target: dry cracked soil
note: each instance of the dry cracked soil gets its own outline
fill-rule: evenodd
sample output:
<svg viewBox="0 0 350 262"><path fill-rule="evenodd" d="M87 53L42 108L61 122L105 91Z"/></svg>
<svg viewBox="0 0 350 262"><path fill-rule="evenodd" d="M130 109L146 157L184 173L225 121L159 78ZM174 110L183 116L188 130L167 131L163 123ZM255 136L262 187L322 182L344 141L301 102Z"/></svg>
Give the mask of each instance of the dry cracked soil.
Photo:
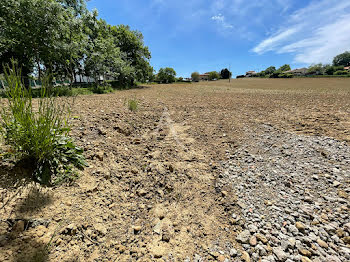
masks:
<svg viewBox="0 0 350 262"><path fill-rule="evenodd" d="M89 165L72 184L48 188L25 181L28 170L2 160L0 168L0 261L310 261L350 261L349 185L350 166L350 81L346 79L240 79L231 81L204 82L189 84L155 85L103 95L79 96L74 99L72 111L72 134L77 144L83 148ZM135 99L140 102L136 112L127 110L128 99Z"/></svg>

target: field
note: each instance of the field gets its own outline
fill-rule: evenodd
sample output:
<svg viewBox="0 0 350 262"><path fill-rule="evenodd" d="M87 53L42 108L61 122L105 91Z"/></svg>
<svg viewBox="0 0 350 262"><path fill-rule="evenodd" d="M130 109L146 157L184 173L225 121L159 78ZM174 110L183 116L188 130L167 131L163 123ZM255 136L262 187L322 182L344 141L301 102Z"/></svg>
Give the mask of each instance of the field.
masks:
<svg viewBox="0 0 350 262"><path fill-rule="evenodd" d="M186 84L154 85L102 95L76 96L72 112L73 137L84 149L89 165L72 185L66 185L55 188L43 188L33 184L18 185L17 181L28 172L22 167L13 167L11 163L3 163L0 169L0 261L158 261L216 261L258 261L261 257L285 261L287 257L293 259L318 259L322 261L349 261L349 213L350 115L350 80L345 78L301 79L244 79ZM138 101L137 111L130 111L127 104L130 99Z"/></svg>

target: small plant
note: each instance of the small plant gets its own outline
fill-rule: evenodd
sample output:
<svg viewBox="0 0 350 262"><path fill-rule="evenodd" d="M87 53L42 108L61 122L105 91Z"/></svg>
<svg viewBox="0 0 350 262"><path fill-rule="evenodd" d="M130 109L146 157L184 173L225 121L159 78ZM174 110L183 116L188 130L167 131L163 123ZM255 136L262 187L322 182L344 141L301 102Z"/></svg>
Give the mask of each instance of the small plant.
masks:
<svg viewBox="0 0 350 262"><path fill-rule="evenodd" d="M128 102L128 109L133 112L135 112L138 108L138 101L134 99L129 99Z"/></svg>
<svg viewBox="0 0 350 262"><path fill-rule="evenodd" d="M54 182L59 182L74 175L74 167L81 168L88 166L82 154L83 150L76 146L71 138L68 136L70 129L67 121L69 117L69 106L62 101L57 101L57 96L54 96L48 80L43 81L39 100L33 100L31 90L25 88L21 80L21 70L17 69L15 62L12 62L12 67L8 66L4 68L5 76L8 86L5 91L8 103L1 113L1 118L0 133L3 137L6 144L11 148L16 159L26 163L34 170L33 175L34 179L43 184L51 184L54 178Z"/></svg>

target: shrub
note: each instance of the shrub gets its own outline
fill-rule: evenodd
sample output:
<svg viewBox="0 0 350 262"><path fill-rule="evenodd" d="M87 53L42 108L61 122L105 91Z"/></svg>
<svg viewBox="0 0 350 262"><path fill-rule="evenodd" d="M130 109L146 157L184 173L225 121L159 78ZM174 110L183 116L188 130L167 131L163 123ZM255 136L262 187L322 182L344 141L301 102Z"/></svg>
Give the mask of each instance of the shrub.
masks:
<svg viewBox="0 0 350 262"><path fill-rule="evenodd" d="M128 109L133 112L137 110L138 108L138 101L134 99L130 99L129 101L128 99Z"/></svg>
<svg viewBox="0 0 350 262"><path fill-rule="evenodd" d="M282 73L278 75L278 78L293 78L293 74L287 73Z"/></svg>
<svg viewBox="0 0 350 262"><path fill-rule="evenodd" d="M49 94L53 94L52 89L48 84L48 81L43 81L43 88L40 89L40 97L37 102L32 99L31 89L26 89L21 80L21 70L17 69L14 61L11 67L7 66L4 70L6 79L8 86L5 92L8 103L1 113L2 121L1 119L0 133L4 138L5 143L10 146L17 160L25 161L33 171L33 178L37 181L43 184L50 184L61 181L68 177L74 176L74 167L78 168L82 168L87 165L82 154L83 150L74 145L73 140L68 136L70 128L67 122L68 118L69 106L65 103L57 101L57 97Z"/></svg>
<svg viewBox="0 0 350 262"><path fill-rule="evenodd" d="M105 94L110 93L114 91L110 84L105 84L103 85L98 85L94 86L89 90L96 94Z"/></svg>
<svg viewBox="0 0 350 262"><path fill-rule="evenodd" d="M347 75L348 73L348 71L344 70L339 70L335 72L334 75Z"/></svg>

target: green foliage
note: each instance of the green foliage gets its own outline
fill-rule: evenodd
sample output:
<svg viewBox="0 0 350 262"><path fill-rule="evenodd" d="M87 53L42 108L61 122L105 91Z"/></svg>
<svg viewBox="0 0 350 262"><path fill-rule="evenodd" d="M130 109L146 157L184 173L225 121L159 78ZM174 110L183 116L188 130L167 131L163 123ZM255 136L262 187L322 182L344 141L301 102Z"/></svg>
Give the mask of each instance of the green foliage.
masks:
<svg viewBox="0 0 350 262"><path fill-rule="evenodd" d="M127 103L128 107L129 110L133 112L135 112L138 108L138 101L134 99L129 99Z"/></svg>
<svg viewBox="0 0 350 262"><path fill-rule="evenodd" d="M224 69L222 69L220 73L222 79L229 79L232 75L232 73L226 68Z"/></svg>
<svg viewBox="0 0 350 262"><path fill-rule="evenodd" d="M53 77L58 77L62 79L69 79L74 84L76 74L94 77L97 83L100 78L112 77L121 83L120 85L132 86L136 80L143 81L152 80L153 70L149 63L150 55L148 48L144 45L142 33L133 31L127 26L110 26L103 20L98 18L97 11L90 12L86 8L85 0L7 0L0 2L0 62L9 63L11 58L15 58L22 68L23 75L28 77L32 72L37 72L40 79L43 74L47 73ZM29 86L28 79L25 78L26 86Z"/></svg>
<svg viewBox="0 0 350 262"><path fill-rule="evenodd" d="M198 72L193 72L191 75L192 81L197 82L199 81L200 75Z"/></svg>
<svg viewBox="0 0 350 262"><path fill-rule="evenodd" d="M90 88L88 89L90 90L95 94L105 94L110 93L114 91L112 87L110 85L104 84L106 85L97 85Z"/></svg>
<svg viewBox="0 0 350 262"><path fill-rule="evenodd" d="M286 64L282 66L278 69L278 71L283 72L291 70L291 68L289 64Z"/></svg>
<svg viewBox="0 0 350 262"><path fill-rule="evenodd" d="M346 70L339 70L335 72L334 75L347 75L350 73Z"/></svg>
<svg viewBox="0 0 350 262"><path fill-rule="evenodd" d="M70 128L67 122L69 109L66 104L62 102L58 103L55 96L49 95L51 88L46 80L43 83L43 87L41 90L41 96L38 101L33 101L32 97L31 90L26 89L21 81L21 73L13 63L12 68L8 67L5 71L5 75L8 86L6 93L8 101L8 106L4 108L1 114L2 119L0 132L4 139L6 144L10 146L15 153L16 158L30 164L33 169L33 178L43 184L49 184L53 182L52 177L57 182L74 174L74 167L78 168L82 168L87 165L83 156L83 151L75 145L72 139L68 136Z"/></svg>
<svg viewBox="0 0 350 262"><path fill-rule="evenodd" d="M274 73L276 70L277 69L273 66L268 67L265 71L265 75L269 75Z"/></svg>
<svg viewBox="0 0 350 262"><path fill-rule="evenodd" d="M278 75L278 78L293 78L293 74L287 73L282 73Z"/></svg>
<svg viewBox="0 0 350 262"><path fill-rule="evenodd" d="M311 65L308 69L308 74L320 75L324 74L324 66L323 68L322 64L313 64L315 65Z"/></svg>
<svg viewBox="0 0 350 262"><path fill-rule="evenodd" d="M346 52L345 52L336 56L337 57L334 57L333 61L333 65L336 66L350 66L350 52L348 51Z"/></svg>
<svg viewBox="0 0 350 262"><path fill-rule="evenodd" d="M160 68L158 73L157 76L157 80L162 83L172 83L176 81L176 73L174 69L172 68L167 67L165 68Z"/></svg>
<svg viewBox="0 0 350 262"><path fill-rule="evenodd" d="M335 71L336 71L334 66L328 65L324 65L323 70L323 72L327 75L333 75Z"/></svg>
<svg viewBox="0 0 350 262"><path fill-rule="evenodd" d="M210 73L209 71L209 80L220 79L220 74L219 73L215 71L211 71Z"/></svg>

